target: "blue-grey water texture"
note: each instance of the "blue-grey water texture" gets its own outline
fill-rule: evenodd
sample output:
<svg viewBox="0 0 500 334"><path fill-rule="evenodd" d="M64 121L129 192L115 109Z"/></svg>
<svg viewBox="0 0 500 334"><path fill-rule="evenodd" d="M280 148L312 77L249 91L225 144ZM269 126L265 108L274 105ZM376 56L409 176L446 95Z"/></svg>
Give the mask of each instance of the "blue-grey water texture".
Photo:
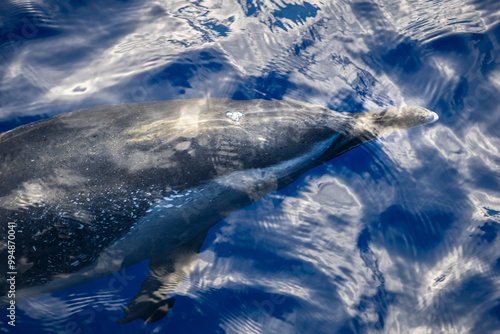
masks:
<svg viewBox="0 0 500 334"><path fill-rule="evenodd" d="M157 0L135 1L97 0L1 0L0 5L0 130L4 131L44 117L102 104L208 97L291 99L318 104L340 111L356 112L393 106L420 105L439 113L440 120L432 125L389 134L311 170L287 188L267 195L262 201L233 213L210 230L192 274L171 292L176 304L168 316L150 325L138 320L123 325L115 323L148 274L147 260L113 276L48 295L39 296L17 303L16 327L8 326L6 314L1 312L0 331L10 333L494 333L500 333L500 63L500 3L496 0L376 0L358 1L336 0Z"/></svg>

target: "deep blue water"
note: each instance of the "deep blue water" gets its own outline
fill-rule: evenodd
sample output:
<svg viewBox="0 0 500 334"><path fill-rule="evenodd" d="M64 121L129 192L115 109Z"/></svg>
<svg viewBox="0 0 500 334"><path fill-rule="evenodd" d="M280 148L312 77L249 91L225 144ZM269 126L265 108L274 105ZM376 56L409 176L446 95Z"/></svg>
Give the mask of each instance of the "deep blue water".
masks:
<svg viewBox="0 0 500 334"><path fill-rule="evenodd" d="M433 125L394 133L351 151L308 172L290 186L228 216L210 230L194 270L171 294L177 299L174 308L163 320L147 325L140 320L119 326L116 322L149 273L146 261L114 276L18 303L16 328L7 325L5 314L0 314L0 331L16 333L477 333L500 333L500 65L496 63L500 50L500 2L463 0L433 1L262 1L258 0L168 1L23 1L3 0L0 4L0 132L58 113L104 104L202 97L293 99L322 105L338 111L354 112L404 105L421 105L438 113L441 119Z"/></svg>

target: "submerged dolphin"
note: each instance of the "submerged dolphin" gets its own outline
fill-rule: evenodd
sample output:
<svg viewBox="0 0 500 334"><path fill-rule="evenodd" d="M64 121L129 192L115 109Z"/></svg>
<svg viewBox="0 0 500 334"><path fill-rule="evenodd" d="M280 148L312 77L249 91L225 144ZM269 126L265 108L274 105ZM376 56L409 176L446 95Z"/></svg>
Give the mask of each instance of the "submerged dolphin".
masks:
<svg viewBox="0 0 500 334"><path fill-rule="evenodd" d="M102 106L76 111L25 125L0 135L0 232L3 241L0 245L0 276L15 270L7 267L9 233L15 230L16 300L69 287L114 273L146 259L151 259L149 277L125 311L123 322L141 318L149 322L162 318L173 305L173 299L165 299L172 287L182 279L186 270L181 264L195 259L208 229L233 211L258 200L268 193L288 185L304 172L384 133L430 123L438 119L436 114L422 107L406 107L354 114L338 113L323 107L295 101L273 101L259 100L239 101L221 98L199 99ZM9 302L7 277L1 277L0 287L3 305Z"/></svg>

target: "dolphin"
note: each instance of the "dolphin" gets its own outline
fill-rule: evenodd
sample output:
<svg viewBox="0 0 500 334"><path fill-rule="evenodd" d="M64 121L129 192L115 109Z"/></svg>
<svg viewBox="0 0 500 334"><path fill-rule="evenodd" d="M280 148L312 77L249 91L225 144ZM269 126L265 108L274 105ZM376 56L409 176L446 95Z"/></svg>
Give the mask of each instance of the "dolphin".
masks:
<svg viewBox="0 0 500 334"><path fill-rule="evenodd" d="M189 271L189 264L195 261L208 229L232 212L261 199L264 195L288 185L308 170L385 133L432 123L439 117L423 107L402 107L361 113L339 113L323 107L302 102L285 100L236 100L221 98L194 99L98 106L75 111L21 126L0 135L0 256L0 303L8 305L9 279L14 272L17 301L36 295L57 291L112 274L146 259L151 259L149 277L124 311L125 315L120 323L140 319L151 322L161 319L173 306L174 298L167 298L171 290Z"/></svg>

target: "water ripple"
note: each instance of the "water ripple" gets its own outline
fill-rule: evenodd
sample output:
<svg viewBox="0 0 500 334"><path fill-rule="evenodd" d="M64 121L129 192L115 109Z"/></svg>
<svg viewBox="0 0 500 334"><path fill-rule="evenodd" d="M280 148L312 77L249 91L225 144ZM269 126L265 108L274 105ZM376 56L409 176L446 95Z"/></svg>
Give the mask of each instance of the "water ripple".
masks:
<svg viewBox="0 0 500 334"><path fill-rule="evenodd" d="M19 306L20 328L40 328L45 332L63 332L73 321L83 333L99 331L116 332L157 332L172 328L172 332L302 332L319 333L342 332L492 332L500 326L499 286L500 166L500 80L498 64L500 32L500 2L492 0L392 1L256 1L252 0L158 1L8 1L0 3L0 131L40 118L93 105L201 97L292 99L315 103L339 111L356 112L402 105L422 105L439 113L440 121L428 127L394 133L354 150L310 171L289 187L265 197L262 201L232 214L209 233L193 272L170 294L178 300L170 314L151 326L136 322L118 328L114 323L141 284L112 294L104 285L32 299ZM148 271L146 264L134 273L144 279ZM8 326L1 321L2 332Z"/></svg>

